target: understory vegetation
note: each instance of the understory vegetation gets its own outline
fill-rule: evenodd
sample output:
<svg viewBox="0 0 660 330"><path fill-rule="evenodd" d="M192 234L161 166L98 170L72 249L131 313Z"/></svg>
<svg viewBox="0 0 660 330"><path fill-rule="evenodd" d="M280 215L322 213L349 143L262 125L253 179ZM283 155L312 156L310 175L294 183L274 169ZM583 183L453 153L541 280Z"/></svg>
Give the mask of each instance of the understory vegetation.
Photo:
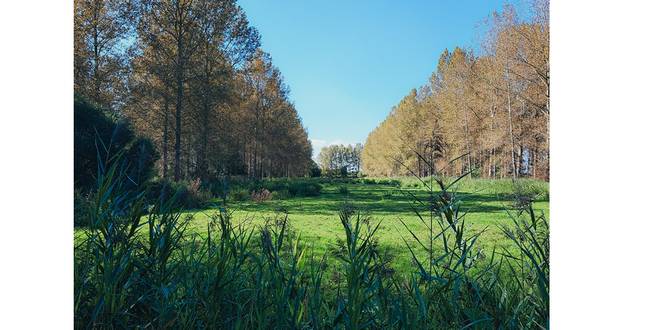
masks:
<svg viewBox="0 0 660 330"><path fill-rule="evenodd" d="M87 225L76 231L74 290L76 327L235 328L350 328L547 328L549 320L549 257L548 222L544 213L533 206L535 200L545 198L543 185L535 181L508 183L510 190L508 219L491 228L474 229L458 186L482 185L477 180L428 178L410 179L319 179L312 181L343 202L334 204L329 220L340 229L333 248L320 250L292 224L294 210L283 207L256 225L232 210L245 204L219 199L215 208L204 210L204 221L185 211L176 196L161 194L157 201L150 200L146 183L136 189L126 177L129 169L118 155L103 163L97 176L97 188L79 212ZM360 203L360 189L366 187L389 188L382 195L390 205L398 198L407 199L412 217L398 219L399 239L405 247L397 257L408 260L408 268L397 267L383 235L394 222L387 223ZM480 241L487 231L499 233L509 244L496 248L481 245ZM282 192L303 183L274 180L254 187ZM277 201L250 201L252 207L265 207ZM499 190L506 183L493 181ZM290 201L310 199L319 197L301 197ZM420 185L420 189L405 188Z"/></svg>

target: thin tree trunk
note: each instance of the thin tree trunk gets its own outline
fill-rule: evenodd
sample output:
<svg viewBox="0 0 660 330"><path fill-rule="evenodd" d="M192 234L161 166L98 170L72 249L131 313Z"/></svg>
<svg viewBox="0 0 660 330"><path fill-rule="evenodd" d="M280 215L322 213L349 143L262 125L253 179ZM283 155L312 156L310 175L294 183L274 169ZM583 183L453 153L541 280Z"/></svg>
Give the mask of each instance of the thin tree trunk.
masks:
<svg viewBox="0 0 660 330"><path fill-rule="evenodd" d="M169 152L168 154L169 142L169 98L165 97L164 108L164 114L163 137L162 152L163 158L163 162L162 171L163 169L162 178L167 179L168 174Z"/></svg>
<svg viewBox="0 0 660 330"><path fill-rule="evenodd" d="M181 180L181 123L183 100L183 77L182 58L183 60L182 51L183 46L181 38L178 39L177 46L177 69L176 73L177 87L176 103L175 118L175 152L174 175L175 182Z"/></svg>
<svg viewBox="0 0 660 330"><path fill-rule="evenodd" d="M507 64L506 70L507 90L507 105L508 111L509 131L510 139L511 153L511 157L512 175L515 180L517 172L515 162L515 150L513 131L512 117L511 102L511 98L509 69Z"/></svg>
<svg viewBox="0 0 660 330"><path fill-rule="evenodd" d="M532 177L535 178L536 178L536 164L537 150L539 150L535 148L532 152L531 161L531 165Z"/></svg>
<svg viewBox="0 0 660 330"><path fill-rule="evenodd" d="M467 171L471 171L472 167L471 146L469 136L469 130L467 112L466 106L464 104L463 108L464 120L464 128L465 140L467 152L467 161L468 165L467 167ZM472 173L470 173L468 177L472 178Z"/></svg>
<svg viewBox="0 0 660 330"><path fill-rule="evenodd" d="M523 156L524 152L524 148L523 145L520 145L519 148L518 168L518 174L520 175L522 172L523 167L524 163Z"/></svg>
<svg viewBox="0 0 660 330"><path fill-rule="evenodd" d="M95 1L94 5L93 16L93 38L94 60L94 70L93 74L94 86L94 101L100 103L100 80L98 71L100 66L99 63L100 53L98 37L99 37L98 26L99 25L98 18L98 14L101 9L100 6L100 1Z"/></svg>

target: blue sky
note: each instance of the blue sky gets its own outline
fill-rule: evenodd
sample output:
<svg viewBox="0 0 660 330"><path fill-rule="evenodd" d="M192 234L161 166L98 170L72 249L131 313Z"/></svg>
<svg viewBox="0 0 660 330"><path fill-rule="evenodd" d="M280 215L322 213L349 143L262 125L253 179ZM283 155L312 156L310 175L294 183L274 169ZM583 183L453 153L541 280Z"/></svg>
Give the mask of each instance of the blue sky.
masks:
<svg viewBox="0 0 660 330"><path fill-rule="evenodd" d="M364 142L369 132L384 119L393 106L413 88L423 85L435 68L439 56L445 48L452 49L457 46L478 48L484 19L492 12L501 10L503 3L498 1L304 1L239 0L253 26L258 29L262 37L262 48L271 54L274 63L281 71L291 90L290 97L296 106L315 148L315 156L322 146L330 144Z"/></svg>

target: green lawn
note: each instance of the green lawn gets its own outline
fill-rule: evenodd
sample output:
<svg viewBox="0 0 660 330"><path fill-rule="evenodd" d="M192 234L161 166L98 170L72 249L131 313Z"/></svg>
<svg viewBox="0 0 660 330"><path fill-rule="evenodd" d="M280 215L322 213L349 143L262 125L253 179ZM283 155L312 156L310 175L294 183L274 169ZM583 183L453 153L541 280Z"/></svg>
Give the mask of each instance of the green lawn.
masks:
<svg viewBox="0 0 660 330"><path fill-rule="evenodd" d="M285 209L292 229L316 255L322 255L337 246L337 239L344 235L337 213L342 204L349 202L364 214L370 217L372 223L382 222L377 235L381 248L393 257L392 267L399 271L411 270L411 258L404 241L413 239L400 222L404 221L419 237L429 238L428 230L421 222L413 210L413 199L410 193L422 198L428 194L421 188L412 185L422 185L413 178L401 178L401 187L383 184L370 184L357 180L342 182L323 183L321 196L296 198L258 203L250 202L230 203L229 208L233 213L233 221L246 223L257 228L269 220L282 215ZM512 220L506 210L511 208L510 195L514 189L510 180L463 179L457 187L456 191L461 201L462 210L466 212L466 225L472 233L487 228L477 243L488 255L494 248L499 249L512 245L501 232L497 225L505 225ZM193 232L205 232L210 215L217 211L212 208L184 213L194 216L190 226ZM525 180L526 186L533 186L536 190L543 191L542 196L534 205L537 211L549 216L547 192L548 184L544 182ZM349 191L348 195L340 193L340 186L346 186ZM422 213L428 222L428 211Z"/></svg>

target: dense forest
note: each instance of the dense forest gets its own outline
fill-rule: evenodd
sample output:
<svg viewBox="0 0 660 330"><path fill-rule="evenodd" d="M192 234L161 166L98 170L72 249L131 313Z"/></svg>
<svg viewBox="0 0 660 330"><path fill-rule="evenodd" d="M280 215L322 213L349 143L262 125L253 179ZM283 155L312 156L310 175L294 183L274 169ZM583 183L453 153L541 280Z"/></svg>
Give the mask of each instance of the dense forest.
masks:
<svg viewBox="0 0 660 330"><path fill-rule="evenodd" d="M253 178L306 175L312 163L312 147L282 76L267 53L260 48L260 36L236 1L216 1L96 0L74 0L74 90L78 99L102 109L105 115L133 130L139 138L150 140L158 152L156 167L159 177L175 181L200 179L206 181L221 175L246 175Z"/></svg>
<svg viewBox="0 0 660 330"><path fill-rule="evenodd" d="M443 52L428 83L405 96L380 125L369 134L362 155L362 169L365 174L379 176L415 175L424 176L432 174L432 168L441 169L443 175L456 175L467 174L488 178L517 177L549 178L549 116L550 98L548 1L535 2L531 19L522 20L511 5L501 13L494 13L488 20L488 32L478 55L473 50L461 48Z"/></svg>

